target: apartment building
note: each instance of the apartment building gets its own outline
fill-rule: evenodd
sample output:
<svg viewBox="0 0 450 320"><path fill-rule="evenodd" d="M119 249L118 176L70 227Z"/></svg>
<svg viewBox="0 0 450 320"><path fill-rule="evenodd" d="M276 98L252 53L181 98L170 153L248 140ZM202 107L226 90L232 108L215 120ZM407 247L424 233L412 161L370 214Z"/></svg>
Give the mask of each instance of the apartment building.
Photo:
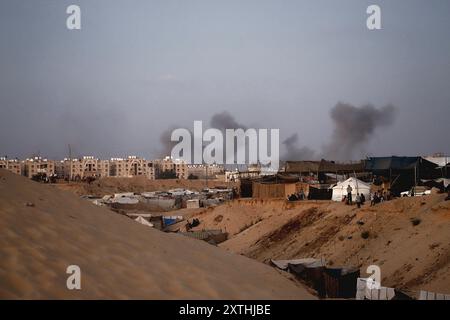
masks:
<svg viewBox="0 0 450 320"><path fill-rule="evenodd" d="M56 164L57 172L58 176L66 179L75 180L81 180L92 177L92 178L107 177L109 176L110 167L109 165L109 161L105 160L100 160L92 156L84 156L79 159L68 159L66 158L58 163Z"/></svg>
<svg viewBox="0 0 450 320"><path fill-rule="evenodd" d="M38 174L44 174L49 177L55 174L55 161L40 157L35 157L29 158L23 161L23 173L26 177L31 178Z"/></svg>
<svg viewBox="0 0 450 320"><path fill-rule="evenodd" d="M209 179L214 179L219 175L223 175L224 173L224 166L222 165L213 164L209 165L205 164L193 164L191 165L187 165L188 177L192 175L200 179L203 179L207 177Z"/></svg>
<svg viewBox="0 0 450 320"><path fill-rule="evenodd" d="M168 156L163 159L159 159L154 161L155 165L155 172L157 177L163 173L164 172L174 172L178 179L187 179L189 174L188 171L188 167L186 162L182 160L178 159L172 159L172 158Z"/></svg>
<svg viewBox="0 0 450 320"><path fill-rule="evenodd" d="M19 160L15 159L8 159L5 157L0 157L0 167L1 169L5 169L19 175L21 174L21 164Z"/></svg>
<svg viewBox="0 0 450 320"><path fill-rule="evenodd" d="M151 180L155 180L155 170L153 162L144 159L136 156L129 156L126 158L112 158L109 162L110 169L108 174L113 177L125 177L144 176Z"/></svg>

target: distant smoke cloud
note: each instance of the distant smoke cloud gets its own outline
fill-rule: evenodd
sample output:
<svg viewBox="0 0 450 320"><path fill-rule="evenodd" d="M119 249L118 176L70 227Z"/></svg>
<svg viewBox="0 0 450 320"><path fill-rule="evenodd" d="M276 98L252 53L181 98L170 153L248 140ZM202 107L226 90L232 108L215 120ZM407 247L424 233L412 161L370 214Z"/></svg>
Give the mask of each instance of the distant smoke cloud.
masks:
<svg viewBox="0 0 450 320"><path fill-rule="evenodd" d="M365 105L358 108L350 104L339 103L331 110L330 115L334 125L333 133L331 141L324 149L324 157L328 159L341 160L348 160L355 156L360 156L366 151L366 147L372 136L378 128L385 127L392 125L395 119L396 113L396 107L389 105L378 109L371 105Z"/></svg>
<svg viewBox="0 0 450 320"><path fill-rule="evenodd" d="M226 111L222 111L224 112L214 114L211 118L210 123L211 127L214 128L218 129L224 132L225 129L236 129L241 128L245 130L247 127L243 125L238 123L232 115Z"/></svg>
<svg viewBox="0 0 450 320"><path fill-rule="evenodd" d="M161 158L168 156L170 156L172 148L177 144L177 142L173 142L171 141L171 137L172 131L178 128L180 128L180 126L173 125L162 132L161 133L159 139L162 146L158 153L158 157Z"/></svg>
<svg viewBox="0 0 450 320"><path fill-rule="evenodd" d="M389 105L378 109L369 104L358 107L349 104L339 103L331 109L330 114L334 126L332 136L330 142L323 148L322 152L318 152L307 146L301 146L299 142L300 138L298 133L294 133L282 142L286 150L281 158L284 160L317 160L322 158L330 160L334 160L343 161L363 157L366 147L374 133L378 128L390 126L395 121L396 115L396 107ZM246 130L247 126L237 122L235 118L227 111L223 111L212 116L210 120L210 127L218 129L225 133L225 129L236 129L241 128ZM178 126L173 126L161 133L160 140L163 146L161 156L170 154L172 147L177 143L170 141L171 132Z"/></svg>
<svg viewBox="0 0 450 320"><path fill-rule="evenodd" d="M297 133L293 134L283 141L286 151L281 159L286 160L317 160L321 158L331 160L336 160L343 161L363 157L366 151L366 147L375 132L378 128L390 126L395 121L396 115L396 107L389 105L378 109L369 104L359 107L354 106L350 104L339 103L331 109L330 114L334 126L331 140L323 149L321 154L306 146L299 146L299 137Z"/></svg>
<svg viewBox="0 0 450 320"><path fill-rule="evenodd" d="M238 123L234 117L230 113L226 111L222 111L213 115L209 121L209 127L214 128L220 130L225 137L225 129L238 129L240 128L246 130L247 126ZM172 126L160 134L160 140L162 147L159 153L159 157L170 155L172 149L178 142L171 142L171 134L173 130L177 128L182 128L179 126ZM203 123L203 130L206 130L208 128L207 123ZM191 136L193 137L193 133L190 128L186 128L191 132ZM237 147L235 145L235 156L237 151ZM225 150L225 139L224 141L223 150ZM193 143L192 146L193 149Z"/></svg>
<svg viewBox="0 0 450 320"><path fill-rule="evenodd" d="M298 145L299 137L297 132L293 134L283 141L283 145L285 146L286 150L285 154L282 156L283 160L312 160L316 159L316 152L312 149L306 146L300 147Z"/></svg>

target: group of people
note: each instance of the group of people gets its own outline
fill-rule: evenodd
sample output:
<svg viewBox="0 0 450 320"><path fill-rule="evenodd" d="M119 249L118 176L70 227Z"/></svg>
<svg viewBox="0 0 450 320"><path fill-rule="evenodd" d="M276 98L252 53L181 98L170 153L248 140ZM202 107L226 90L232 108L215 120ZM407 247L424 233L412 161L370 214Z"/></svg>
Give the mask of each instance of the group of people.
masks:
<svg viewBox="0 0 450 320"><path fill-rule="evenodd" d="M347 191L347 196L344 196L343 202L344 202L349 205L352 205L353 203L353 199L352 194L353 188L349 185L348 184ZM355 198L355 202L359 209L364 203L365 203L366 199L364 194L358 192Z"/></svg>
<svg viewBox="0 0 450 320"><path fill-rule="evenodd" d="M390 198L389 194L385 191L381 191L381 192L376 191L376 192L370 194L371 200L371 206L374 206L375 204L389 200Z"/></svg>
<svg viewBox="0 0 450 320"><path fill-rule="evenodd" d="M374 206L375 204L389 200L390 200L390 196L388 192L387 192L383 190L381 192L377 191L373 192L370 193L370 206ZM347 191L347 195L343 197L343 202L344 202L349 205L353 204L352 194L353 188L349 185L348 184ZM365 202L366 200L364 193L357 193L356 197L355 198L355 202L359 209Z"/></svg>
<svg viewBox="0 0 450 320"><path fill-rule="evenodd" d="M303 190L300 190L299 192L292 194L288 196L288 201L293 201L304 200L306 199L305 192L304 194Z"/></svg>

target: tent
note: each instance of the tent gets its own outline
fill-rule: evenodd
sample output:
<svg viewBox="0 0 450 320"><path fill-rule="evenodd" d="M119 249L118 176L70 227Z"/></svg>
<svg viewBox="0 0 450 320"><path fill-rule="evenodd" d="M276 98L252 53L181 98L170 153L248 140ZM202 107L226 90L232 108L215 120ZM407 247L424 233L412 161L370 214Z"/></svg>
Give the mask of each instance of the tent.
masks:
<svg viewBox="0 0 450 320"><path fill-rule="evenodd" d="M352 188L352 199L354 200L357 194L357 193L364 194L364 195L368 201L370 198L370 185L358 179L352 177L342 182L338 182L332 189L332 201L342 201L343 197L347 195L347 188L349 184Z"/></svg>
<svg viewBox="0 0 450 320"><path fill-rule="evenodd" d="M149 222L144 218L142 216L138 216L135 220L134 218L135 221L147 226L151 227L155 226L153 224Z"/></svg>

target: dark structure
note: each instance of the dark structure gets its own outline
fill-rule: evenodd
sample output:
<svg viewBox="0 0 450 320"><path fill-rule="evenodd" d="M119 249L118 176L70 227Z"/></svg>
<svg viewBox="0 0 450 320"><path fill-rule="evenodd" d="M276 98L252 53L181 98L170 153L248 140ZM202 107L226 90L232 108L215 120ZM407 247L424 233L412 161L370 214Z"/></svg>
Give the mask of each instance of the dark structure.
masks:
<svg viewBox="0 0 450 320"><path fill-rule="evenodd" d="M365 170L371 172L375 180L380 177L382 177L390 182L390 191L392 195L399 196L400 192L408 190L412 187L420 184L421 179L436 179L440 173L438 169L436 171L437 165L420 157L401 157L393 156L391 157L376 157L368 158L365 162Z"/></svg>
<svg viewBox="0 0 450 320"><path fill-rule="evenodd" d="M353 163L336 163L333 161L328 161L323 159L320 161L287 161L285 164L285 173L292 174L296 174L301 176L308 175L313 175L317 176L318 181L323 182L327 180L326 174L345 175L353 175L365 172L365 165L364 161Z"/></svg>

